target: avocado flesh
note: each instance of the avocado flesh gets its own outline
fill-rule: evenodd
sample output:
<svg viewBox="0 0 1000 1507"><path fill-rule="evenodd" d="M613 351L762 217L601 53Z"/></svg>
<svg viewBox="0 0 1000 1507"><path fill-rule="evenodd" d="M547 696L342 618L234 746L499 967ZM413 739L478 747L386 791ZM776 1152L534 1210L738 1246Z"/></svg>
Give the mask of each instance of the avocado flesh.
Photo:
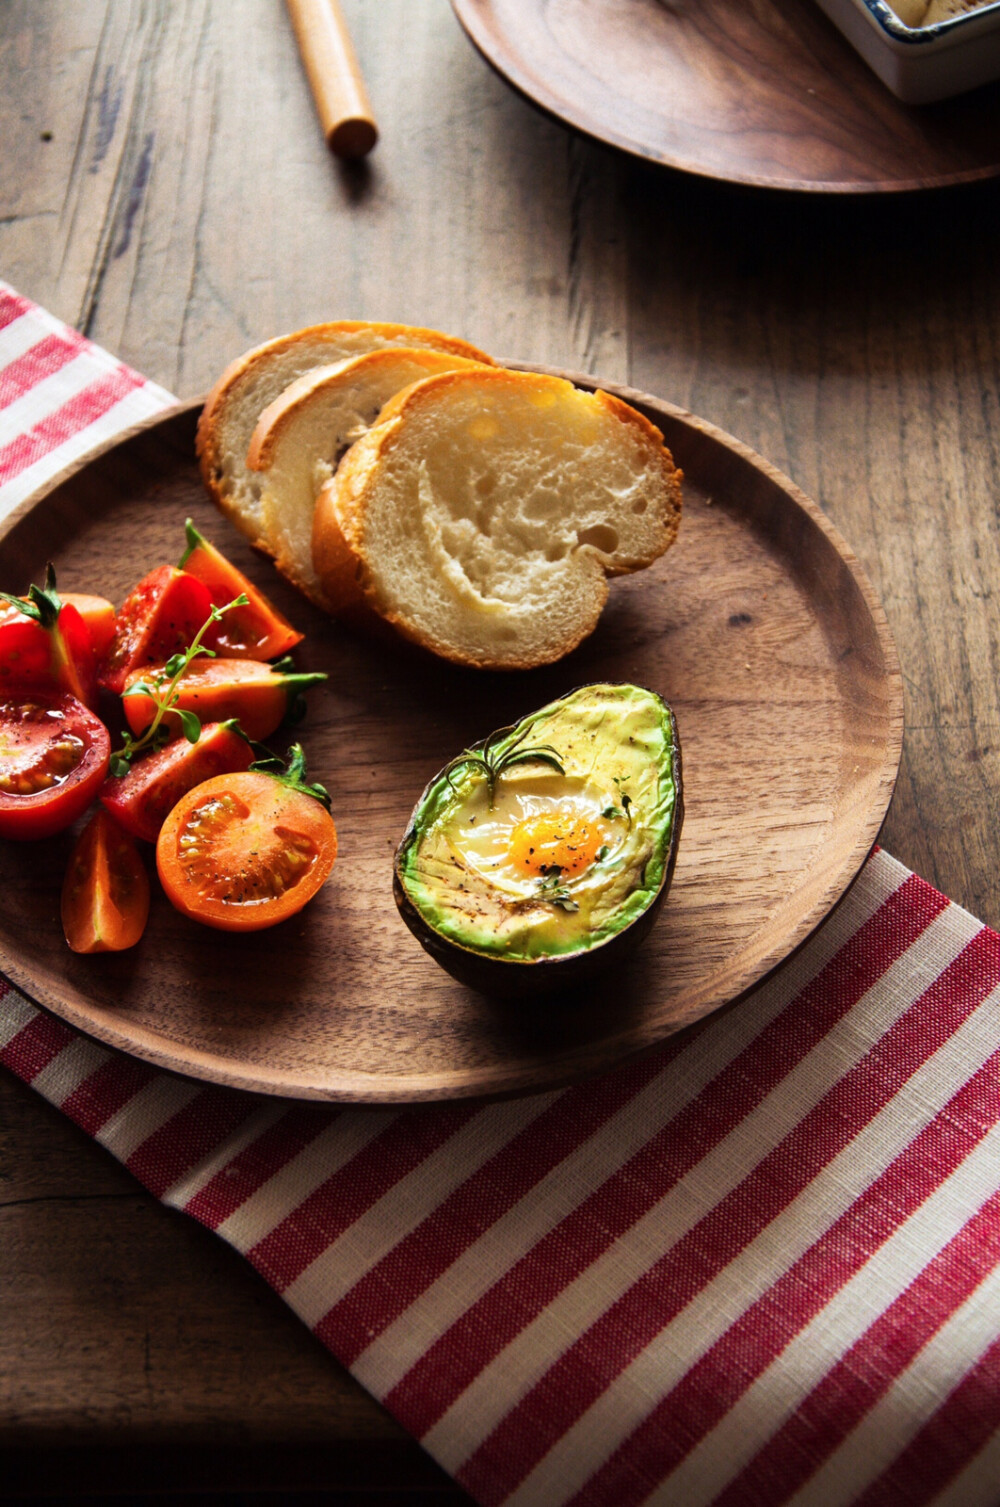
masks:
<svg viewBox="0 0 1000 1507"><path fill-rule="evenodd" d="M603 684L583 687L522 720L496 747L499 754L523 737L522 746L550 745L557 753L565 774L535 762L516 765L499 777L492 807L484 774L468 766L437 776L424 792L396 858L397 881L417 914L434 933L461 948L512 962L556 958L593 950L631 926L655 902L669 873L680 809L679 756L673 713L656 694L636 686ZM514 872L504 845L516 840L517 823L527 815L553 809L579 813L600 849L576 874L564 868L542 875Z"/></svg>

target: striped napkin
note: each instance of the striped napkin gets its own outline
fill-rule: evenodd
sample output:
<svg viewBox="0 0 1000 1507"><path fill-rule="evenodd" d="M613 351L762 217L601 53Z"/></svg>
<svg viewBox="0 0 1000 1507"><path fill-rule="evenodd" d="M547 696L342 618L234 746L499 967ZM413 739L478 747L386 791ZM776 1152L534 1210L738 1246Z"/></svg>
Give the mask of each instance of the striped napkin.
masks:
<svg viewBox="0 0 1000 1507"><path fill-rule="evenodd" d="M887 1504L994 1507L1000 1490L1000 937L877 849L843 904L802 950L738 1007L595 1082L517 1101L367 1111L282 1101L183 1080L95 1044L8 990L0 997L0 1059L124 1163L154 1196L194 1217L236 1246L322 1340L484 1507L577 1507ZM168 402L168 396L0 284L0 511L96 442Z"/></svg>

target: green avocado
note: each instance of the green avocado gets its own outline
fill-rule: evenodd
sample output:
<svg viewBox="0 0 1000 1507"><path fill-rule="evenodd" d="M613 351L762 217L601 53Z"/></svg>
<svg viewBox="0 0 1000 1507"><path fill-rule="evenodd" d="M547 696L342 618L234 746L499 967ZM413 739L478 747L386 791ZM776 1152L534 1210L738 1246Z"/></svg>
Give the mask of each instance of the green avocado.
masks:
<svg viewBox="0 0 1000 1507"><path fill-rule="evenodd" d="M672 877L682 819L681 760L675 719L669 707L653 692L631 684L594 684L577 689L464 752L431 780L417 804L395 857L394 893L403 918L420 941L450 973L486 993L533 994L543 988L558 989L612 961L645 936Z"/></svg>

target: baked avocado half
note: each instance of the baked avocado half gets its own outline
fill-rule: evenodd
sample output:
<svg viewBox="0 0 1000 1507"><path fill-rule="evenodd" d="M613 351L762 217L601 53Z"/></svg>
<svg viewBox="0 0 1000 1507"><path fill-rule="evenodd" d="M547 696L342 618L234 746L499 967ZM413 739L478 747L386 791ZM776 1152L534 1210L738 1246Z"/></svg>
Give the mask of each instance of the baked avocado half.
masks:
<svg viewBox="0 0 1000 1507"><path fill-rule="evenodd" d="M619 958L646 937L671 882L682 821L681 752L672 710L653 691L629 684L595 684L581 687L465 751L431 780L417 803L394 860L394 894L403 919L421 943L449 973L487 995L528 996L573 985Z"/></svg>

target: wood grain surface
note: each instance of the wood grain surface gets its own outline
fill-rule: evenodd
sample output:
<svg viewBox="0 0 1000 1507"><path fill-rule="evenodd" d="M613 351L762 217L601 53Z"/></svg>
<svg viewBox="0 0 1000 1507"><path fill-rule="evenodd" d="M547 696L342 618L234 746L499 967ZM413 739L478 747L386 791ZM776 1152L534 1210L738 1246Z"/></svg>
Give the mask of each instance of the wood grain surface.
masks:
<svg viewBox="0 0 1000 1507"><path fill-rule="evenodd" d="M281 1L6 0L0 21L0 275L184 398L205 390L231 355L268 336L325 318L373 317L445 327L500 355L596 372L674 401L746 441L817 499L860 556L885 606L900 652L907 703L903 766L881 839L890 851L985 920L1000 925L1000 625L998 621L1000 453L1000 199L996 185L905 197L779 196L685 178L580 138L524 103L487 68L459 30L447 0L343 0L383 137L361 170L342 169L327 154ZM0 1306L0 1450L27 1454L8 1491L56 1481L58 1468L78 1488L117 1461L138 1482L153 1437L194 1485L207 1481L201 1449L213 1428L239 1440L330 1451L324 1484L344 1492L367 1483L373 1500L426 1501L428 1461L310 1339L293 1316L215 1238L154 1202L96 1146L8 1073L0 1076L0 1236L9 1301ZM149 1454L146 1484L161 1484L160 1457Z"/></svg>
<svg viewBox="0 0 1000 1507"><path fill-rule="evenodd" d="M684 513L678 543L654 565L616 583L594 634L560 663L517 675L464 670L397 641L365 640L299 599L207 503L194 458L195 405L147 425L26 502L0 530L0 586L21 592L53 562L63 589L91 589L119 602L148 569L180 557L188 515L307 633L298 666L330 677L308 693L309 713L294 733L306 746L310 774L329 789L340 841L334 876L302 914L275 930L236 936L196 926L157 896L142 940L128 952L94 959L63 946L58 900L72 834L41 844L0 844L0 971L35 1000L99 1039L169 1069L252 1091L367 1104L545 1091L608 1068L740 996L804 940L852 882L880 829L895 780L902 734L902 695L895 650L881 611L848 548L811 504L752 452L667 405L625 391L661 430L684 475ZM673 885L650 937L612 976L529 1005L491 1000L449 978L405 930L392 897L392 857L421 789L459 751L582 684L625 680L656 690L675 711L683 750L685 819Z"/></svg>
<svg viewBox="0 0 1000 1507"><path fill-rule="evenodd" d="M456 15L486 59L528 99L596 139L683 171L744 184L804 192L883 193L967 182L1000 174L1000 82L933 106L909 107L895 98L810 0L611 0L452 0Z"/></svg>

